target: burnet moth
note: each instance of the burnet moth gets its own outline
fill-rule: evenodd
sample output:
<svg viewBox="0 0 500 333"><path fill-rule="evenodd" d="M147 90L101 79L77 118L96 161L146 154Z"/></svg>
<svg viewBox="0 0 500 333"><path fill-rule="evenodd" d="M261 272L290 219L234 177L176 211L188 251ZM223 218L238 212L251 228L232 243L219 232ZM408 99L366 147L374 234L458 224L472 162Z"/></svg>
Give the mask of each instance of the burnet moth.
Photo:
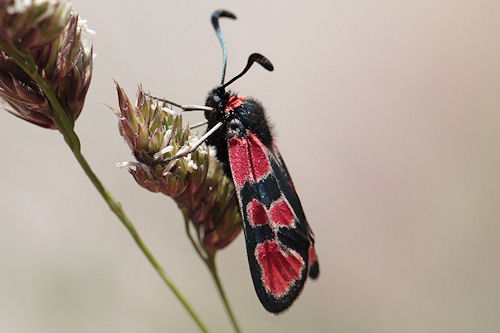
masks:
<svg viewBox="0 0 500 333"><path fill-rule="evenodd" d="M187 151L164 160L168 161L185 156L192 152L204 142L215 147L217 159L223 163L226 174L233 180L244 225L247 254L250 270L257 296L265 308L270 312L277 313L284 311L293 303L303 288L307 275L316 280L319 274L319 265L314 246L314 235L307 221L287 168L277 148L262 105L254 99L242 97L225 88L245 74L255 62L269 71L274 69L270 61L261 54L254 53L249 56L247 64L243 71L227 82L224 82L227 62L227 50L218 22L221 17L236 19L236 15L224 10L217 10L212 15L211 20L223 50L223 66L221 84L210 91L206 101L206 106L181 105L167 100L162 100L186 111L195 110L204 110L208 125L206 134Z"/></svg>

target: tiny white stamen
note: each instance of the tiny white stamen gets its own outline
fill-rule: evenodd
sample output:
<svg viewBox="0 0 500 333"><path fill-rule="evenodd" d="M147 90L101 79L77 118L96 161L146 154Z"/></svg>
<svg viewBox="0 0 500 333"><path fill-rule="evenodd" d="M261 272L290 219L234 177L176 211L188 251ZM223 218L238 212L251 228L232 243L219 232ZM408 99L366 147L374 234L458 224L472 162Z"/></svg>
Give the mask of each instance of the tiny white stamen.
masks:
<svg viewBox="0 0 500 333"><path fill-rule="evenodd" d="M134 164L138 162L126 161L121 161L123 162L118 162L116 163L116 167L120 168L131 167L129 166L134 166L136 165Z"/></svg>
<svg viewBox="0 0 500 333"><path fill-rule="evenodd" d="M199 142L199 137L198 137L194 135L190 135L188 138L188 142L190 147L192 148L196 146L195 145Z"/></svg>
<svg viewBox="0 0 500 333"><path fill-rule="evenodd" d="M87 24L88 20L80 18L78 22L78 29L79 27L81 31L86 33L89 35L95 36L96 35L96 31L92 29L89 28Z"/></svg>
<svg viewBox="0 0 500 333"><path fill-rule="evenodd" d="M158 152L154 154L154 159L157 160L161 158L164 154L171 152L174 148L174 147L170 145L162 149Z"/></svg>
<svg viewBox="0 0 500 333"><path fill-rule="evenodd" d="M191 158L190 154L185 157L184 158L185 164L187 171L192 172L193 170L197 170L197 165Z"/></svg>
<svg viewBox="0 0 500 333"><path fill-rule="evenodd" d="M163 111L173 116L178 116L180 113L175 110L165 107L162 107L162 111Z"/></svg>
<svg viewBox="0 0 500 333"><path fill-rule="evenodd" d="M163 140L163 144L168 144L170 141L171 136L172 132L172 129L168 129L165 133Z"/></svg>
<svg viewBox="0 0 500 333"><path fill-rule="evenodd" d="M171 161L170 161L165 168L162 174L163 176L167 175L175 164L176 164L178 160L176 159Z"/></svg>
<svg viewBox="0 0 500 333"><path fill-rule="evenodd" d="M125 162L120 162L116 163L116 165L118 168L122 168L129 167L129 168L133 167L142 169L147 175L149 178L153 178L153 177L148 166L142 163L134 161L123 161Z"/></svg>
<svg viewBox="0 0 500 333"><path fill-rule="evenodd" d="M29 6L42 4L43 2L47 2L51 5L53 5L57 4L57 1L53 0L15 0L14 4L10 6L7 7L7 10L8 14L13 14L20 13L26 10ZM53 12L53 8L49 6L48 10Z"/></svg>
<svg viewBox="0 0 500 333"><path fill-rule="evenodd" d="M165 168L162 174L163 175L165 176L177 162L178 160L179 159L175 159L171 161L170 161ZM183 146L176 154L176 155L181 154L189 150L189 146Z"/></svg>

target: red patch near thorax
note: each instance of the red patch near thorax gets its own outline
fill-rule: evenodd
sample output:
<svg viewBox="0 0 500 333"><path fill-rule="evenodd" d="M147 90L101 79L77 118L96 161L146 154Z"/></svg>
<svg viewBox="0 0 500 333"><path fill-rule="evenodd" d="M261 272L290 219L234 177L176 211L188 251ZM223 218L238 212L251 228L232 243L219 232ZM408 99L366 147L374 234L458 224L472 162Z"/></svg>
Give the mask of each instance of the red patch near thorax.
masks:
<svg viewBox="0 0 500 333"><path fill-rule="evenodd" d="M225 113L228 113L234 109L242 105L246 99L244 97L240 97L236 95L235 95L231 97L230 98L227 105L226 104Z"/></svg>
<svg viewBox="0 0 500 333"><path fill-rule="evenodd" d="M230 138L228 144L229 159L232 173L237 188L242 188L246 181L256 182L257 181L267 174L272 169L266 153L266 148L258 138L255 133L248 132L247 137L239 138Z"/></svg>
<svg viewBox="0 0 500 333"><path fill-rule="evenodd" d="M249 178L250 172L250 163L248 153L248 148L246 140L239 138L231 138L228 143L228 149L229 157L233 179L237 188L241 188Z"/></svg>
<svg viewBox="0 0 500 333"><path fill-rule="evenodd" d="M297 252L291 249L285 252L280 248L277 241L266 241L256 246L255 254L261 268L263 284L267 291L271 293L276 298L281 297L288 292L295 282L300 279L302 271L304 267L304 261Z"/></svg>

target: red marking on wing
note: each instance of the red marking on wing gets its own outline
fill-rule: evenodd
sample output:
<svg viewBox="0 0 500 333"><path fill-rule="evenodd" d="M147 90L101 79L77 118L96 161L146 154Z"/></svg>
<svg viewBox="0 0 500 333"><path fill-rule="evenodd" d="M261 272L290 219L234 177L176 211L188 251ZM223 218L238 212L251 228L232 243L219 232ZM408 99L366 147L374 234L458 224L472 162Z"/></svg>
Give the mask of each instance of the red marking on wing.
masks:
<svg viewBox="0 0 500 333"><path fill-rule="evenodd" d="M239 138L230 138L228 145L228 149L231 168L233 179L237 188L241 188L249 178L250 172L250 163L248 153L248 149L247 144L245 139Z"/></svg>
<svg viewBox="0 0 500 333"><path fill-rule="evenodd" d="M266 148L256 135L256 134L250 132L247 137L249 150L249 154L251 159L251 163L253 167L253 174L255 180L259 180L262 176L267 174L270 170L271 166L266 153Z"/></svg>
<svg viewBox="0 0 500 333"><path fill-rule="evenodd" d="M275 298L279 298L288 292L295 282L300 279L302 271L304 267L304 261L300 255L295 251L291 249L285 252L280 248L277 241L266 241L256 246L255 254L262 271L262 281L266 291L270 292Z"/></svg>
<svg viewBox="0 0 500 333"><path fill-rule="evenodd" d="M236 108L242 105L246 99L244 97L240 97L236 95L234 95L229 99L228 104L227 104L225 109L225 113L227 113Z"/></svg>
<svg viewBox="0 0 500 333"><path fill-rule="evenodd" d="M290 227L294 225L295 216L288 202L281 200L272 206L269 211L270 219L272 221L277 225L281 225L283 226Z"/></svg>
<svg viewBox="0 0 500 333"><path fill-rule="evenodd" d="M237 188L241 188L247 180L256 181L271 171L271 167L266 152L266 148L254 133L249 132L247 136L242 138L230 138L228 145L229 158L233 177Z"/></svg>
<svg viewBox="0 0 500 333"><path fill-rule="evenodd" d="M249 221L250 224L254 227L259 225L263 225L269 223L269 221L267 213L265 208L262 203L261 203L257 200L254 198L247 206L247 213Z"/></svg>

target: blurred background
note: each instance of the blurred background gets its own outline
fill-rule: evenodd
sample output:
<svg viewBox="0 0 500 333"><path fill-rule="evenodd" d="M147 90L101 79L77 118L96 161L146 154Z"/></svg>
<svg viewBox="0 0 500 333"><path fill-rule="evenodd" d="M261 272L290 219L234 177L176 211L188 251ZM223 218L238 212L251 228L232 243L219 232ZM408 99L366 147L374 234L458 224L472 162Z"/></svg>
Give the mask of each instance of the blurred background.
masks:
<svg viewBox="0 0 500 333"><path fill-rule="evenodd" d="M84 153L97 174L123 206L156 256L214 333L232 331L210 276L185 237L181 215L171 199L139 188L127 171L116 169L115 163L133 158L117 130L117 118L104 104L118 105L113 79L117 80L133 99L138 83L154 94L188 104L203 104L208 91L220 81L221 50L208 19L213 10L225 7L238 15L238 20L221 22L229 51L228 78L240 72L250 52L259 51L271 59L277 69L272 74L256 67L231 88L262 100L274 125L277 141L292 175L316 238L322 273L318 281L308 281L301 296L289 311L279 316L269 315L260 305L251 282L242 235L218 255L218 265L229 297L244 332L500 332L500 26L498 1L258 1L119 1L73 0L73 5L97 33L94 39L95 60L93 80L83 112L76 125ZM0 111L1 130L0 197L0 332L197 332L196 327L83 174L58 132L43 130ZM201 112L187 118L192 123L203 120Z"/></svg>

